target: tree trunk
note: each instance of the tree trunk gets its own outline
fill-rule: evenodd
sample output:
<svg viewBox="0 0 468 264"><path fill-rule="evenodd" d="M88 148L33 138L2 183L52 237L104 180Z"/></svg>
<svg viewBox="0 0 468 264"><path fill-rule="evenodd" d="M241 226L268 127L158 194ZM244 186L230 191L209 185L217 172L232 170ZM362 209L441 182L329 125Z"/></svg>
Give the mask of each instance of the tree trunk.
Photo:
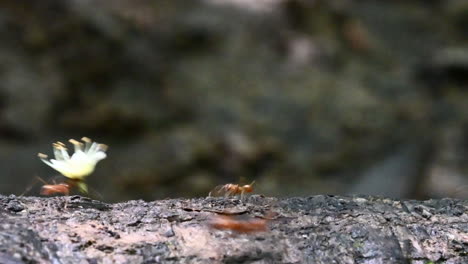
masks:
<svg viewBox="0 0 468 264"><path fill-rule="evenodd" d="M171 199L151 202L137 201L109 204L78 196L44 198L30 197L0 196L0 263L218 263L422 263L468 263L468 201L449 199L421 201L397 200L366 196L352 197L327 196L323 195L301 198L268 198L254 194L243 201L232 198Z"/></svg>

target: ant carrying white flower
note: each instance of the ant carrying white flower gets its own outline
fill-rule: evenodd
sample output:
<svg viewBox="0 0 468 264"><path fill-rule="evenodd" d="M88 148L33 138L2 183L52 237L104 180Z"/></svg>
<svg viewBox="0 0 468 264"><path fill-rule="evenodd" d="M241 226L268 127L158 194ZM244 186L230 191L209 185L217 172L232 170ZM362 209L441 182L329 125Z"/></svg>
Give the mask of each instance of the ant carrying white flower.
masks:
<svg viewBox="0 0 468 264"><path fill-rule="evenodd" d="M61 142L52 143L54 151L55 159L47 160L47 155L40 153L37 155L42 161L59 172L64 176L68 178L84 192L87 193L87 187L83 180L94 171L95 167L98 162L106 157L107 145L97 143L86 137L82 137L84 144L76 140L70 138L69 142L73 144L75 151L71 157L70 157L65 145Z"/></svg>

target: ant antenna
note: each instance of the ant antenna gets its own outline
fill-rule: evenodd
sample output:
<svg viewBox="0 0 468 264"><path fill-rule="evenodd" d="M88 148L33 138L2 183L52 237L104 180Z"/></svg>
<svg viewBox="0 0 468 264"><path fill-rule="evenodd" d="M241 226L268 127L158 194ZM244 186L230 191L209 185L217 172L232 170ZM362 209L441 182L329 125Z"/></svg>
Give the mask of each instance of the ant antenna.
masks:
<svg viewBox="0 0 468 264"><path fill-rule="evenodd" d="M46 185L47 184L49 184L47 182L40 177L36 175L35 174L35 178Z"/></svg>
<svg viewBox="0 0 468 264"><path fill-rule="evenodd" d="M19 197L21 197L30 192L32 188L36 185L38 181L43 182L45 184L47 184L42 178L37 175L36 174L34 178L31 182L33 183L30 183L28 187L26 188L24 192L19 195Z"/></svg>

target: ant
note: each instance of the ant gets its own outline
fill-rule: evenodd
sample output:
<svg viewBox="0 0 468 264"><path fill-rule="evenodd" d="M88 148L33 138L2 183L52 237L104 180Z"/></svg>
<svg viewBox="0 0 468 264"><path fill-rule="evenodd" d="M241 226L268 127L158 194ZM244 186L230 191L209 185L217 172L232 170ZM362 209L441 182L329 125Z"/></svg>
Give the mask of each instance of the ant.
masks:
<svg viewBox="0 0 468 264"><path fill-rule="evenodd" d="M67 179L63 182L58 183L54 180L52 180L52 184L47 182L36 174L35 178L35 182L30 185L26 189L20 196L22 196L29 192L38 181L43 183L40 190L40 195L50 196L54 195L58 195L69 196L72 191L77 189L83 193L88 194L88 187L85 182L81 181L82 180ZM97 192L93 191L93 195L94 195L102 199L102 195Z"/></svg>
<svg viewBox="0 0 468 264"><path fill-rule="evenodd" d="M69 184L65 183L60 183L58 184L51 185L47 184L42 186L41 189L40 194L43 195L48 195L46 196L57 194L62 194L66 196L68 196L69 195L71 186Z"/></svg>
<svg viewBox="0 0 468 264"><path fill-rule="evenodd" d="M247 185L242 186L238 184L230 184L220 185L216 187L215 187L213 191L209 193L209 197L211 197L212 192L213 192L217 195L224 195L226 198L232 195L236 195L240 194L240 199L243 200L244 194L253 192L253 185L255 182L254 180L253 182Z"/></svg>
<svg viewBox="0 0 468 264"><path fill-rule="evenodd" d="M210 227L220 230L228 230L233 231L239 233L248 233L263 232L267 231L267 227L268 219L249 218L251 219L238 219L232 216L218 216L211 219L208 223Z"/></svg>
<svg viewBox="0 0 468 264"><path fill-rule="evenodd" d="M65 183L60 183L56 184L54 180L54 184L49 184L41 178L37 176L35 177L44 184L41 188L40 194L42 195L46 195L48 196L56 194L62 194L66 196L68 196L70 192L70 189L75 186L74 182L69 181Z"/></svg>

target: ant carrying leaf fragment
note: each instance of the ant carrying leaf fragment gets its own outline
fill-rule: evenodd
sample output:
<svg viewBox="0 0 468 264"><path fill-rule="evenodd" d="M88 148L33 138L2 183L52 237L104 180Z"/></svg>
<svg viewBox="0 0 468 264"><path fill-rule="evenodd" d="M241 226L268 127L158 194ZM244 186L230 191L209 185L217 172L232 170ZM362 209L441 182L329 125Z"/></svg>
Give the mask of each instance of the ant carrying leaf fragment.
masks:
<svg viewBox="0 0 468 264"><path fill-rule="evenodd" d="M76 186L76 185L75 181L71 180L69 180L65 182L60 183L56 183L54 179L53 184L48 183L44 180L38 176L35 178L44 184L41 188L40 193L42 195L44 195L49 196L59 194L67 196L70 194L72 188Z"/></svg>
<svg viewBox="0 0 468 264"><path fill-rule="evenodd" d="M74 152L72 156L70 156L64 143L60 142L52 143L53 147L55 159L47 160L48 156L39 152L38 156L43 162L59 172L68 179L66 183L54 184L55 185L46 184L42 187L41 194L49 195L59 193L66 195L70 194L70 188L76 187L83 193L88 194L88 187L84 180L88 176L95 170L95 167L100 160L106 158L107 145L97 143L86 137L82 138L83 143L73 139L68 140L74 145Z"/></svg>

